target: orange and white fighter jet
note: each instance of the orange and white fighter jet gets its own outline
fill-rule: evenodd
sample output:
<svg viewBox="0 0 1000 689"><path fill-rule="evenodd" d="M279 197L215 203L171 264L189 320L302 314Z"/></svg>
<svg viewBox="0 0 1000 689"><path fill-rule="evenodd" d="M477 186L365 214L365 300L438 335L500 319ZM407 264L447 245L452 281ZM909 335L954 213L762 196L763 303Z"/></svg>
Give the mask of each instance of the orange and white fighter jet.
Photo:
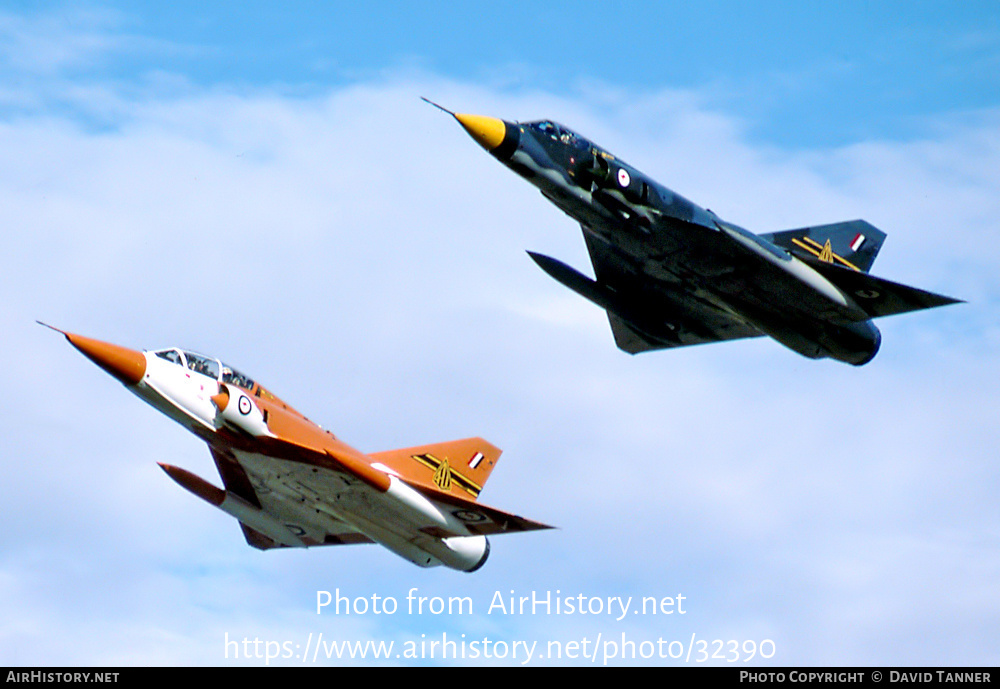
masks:
<svg viewBox="0 0 1000 689"><path fill-rule="evenodd" d="M159 464L176 483L239 520L247 543L259 549L366 543L377 543L421 567L440 566L470 572L482 567L490 552L487 535L552 528L478 503L476 499L502 452L484 439L472 438L367 455L349 446L302 415L252 379L216 359L176 348L141 352L52 328L63 334L74 347L125 385L129 390L207 442L225 487L224 491L181 467Z"/></svg>

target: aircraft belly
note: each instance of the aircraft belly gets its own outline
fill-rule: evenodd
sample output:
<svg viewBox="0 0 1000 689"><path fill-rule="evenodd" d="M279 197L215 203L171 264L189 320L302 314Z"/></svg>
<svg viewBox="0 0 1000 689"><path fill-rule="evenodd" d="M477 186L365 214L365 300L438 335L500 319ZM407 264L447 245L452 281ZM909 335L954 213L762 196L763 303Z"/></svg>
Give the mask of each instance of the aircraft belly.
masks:
<svg viewBox="0 0 1000 689"><path fill-rule="evenodd" d="M821 294L800 282L776 275L765 265L755 270L744 269L702 281L700 288L690 293L690 299L714 306L718 310L726 312L743 323L784 342L801 339L812 340L818 337L824 324L838 321L843 318L843 312Z"/></svg>
<svg viewBox="0 0 1000 689"><path fill-rule="evenodd" d="M608 316L617 346L630 353L766 335L810 358L832 357L855 364L868 360L878 345L877 331L857 305L819 273L799 261L759 250L720 230L665 219L644 241L616 223L600 232L587 225L582 226L598 283L610 293Z"/></svg>
<svg viewBox="0 0 1000 689"><path fill-rule="evenodd" d="M311 546L325 543L328 534L338 535L357 531L353 525L328 513L316 510L316 503L351 487L324 468L318 471L331 475L321 488L327 496L321 495L316 486L299 479L293 463L263 455L234 449L232 453L245 471L262 509Z"/></svg>
<svg viewBox="0 0 1000 689"><path fill-rule="evenodd" d="M381 493L351 474L234 449L233 453L244 468L263 508L280 520L294 533L301 531L314 538L346 528L360 533L375 541L385 544L386 539L417 544L431 538L428 533L440 536L476 535L451 514L394 477L389 492Z"/></svg>
<svg viewBox="0 0 1000 689"><path fill-rule="evenodd" d="M323 492L322 487L311 487L308 480L299 480L286 476L278 483L277 490L261 500L272 509L282 511L293 510L299 520L293 523L286 523L286 527L293 531L298 527L309 537L325 539L327 533L339 534L345 532L360 535L363 539L380 544L405 559L421 567L436 567L445 563L433 554L440 539L421 530L422 526L412 513L393 505L381 494L363 485L329 494Z"/></svg>
<svg viewBox="0 0 1000 689"><path fill-rule="evenodd" d="M657 239L649 242L637 252L627 252L644 275L663 292L664 285L675 302L681 294L737 315L754 315L747 322L756 321L756 314L768 314L770 318L792 322L819 320L857 320L858 315L849 303L835 301L839 294L831 294L832 286L812 284L792 273L791 267L780 266L735 244L721 232L688 223L669 222L657 227Z"/></svg>

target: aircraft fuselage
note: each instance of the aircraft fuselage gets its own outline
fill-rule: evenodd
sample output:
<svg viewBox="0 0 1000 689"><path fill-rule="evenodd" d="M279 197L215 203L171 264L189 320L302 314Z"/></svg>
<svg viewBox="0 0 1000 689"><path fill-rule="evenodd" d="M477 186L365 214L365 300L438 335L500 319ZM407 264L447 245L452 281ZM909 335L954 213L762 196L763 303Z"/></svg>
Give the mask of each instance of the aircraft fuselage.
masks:
<svg viewBox="0 0 1000 689"><path fill-rule="evenodd" d="M881 334L852 297L787 250L721 218L658 183L610 153L561 125L545 121L519 124L505 122L504 139L490 152L509 168L539 188L543 195L582 226L588 241L601 243L623 270L652 286L643 296L644 307L618 314L647 336L668 341L682 324L697 329L697 313L686 302L702 303L727 312L750 327L811 358L829 357L857 365L871 361L879 347Z"/></svg>
<svg viewBox="0 0 1000 689"><path fill-rule="evenodd" d="M252 379L216 359L176 348L141 352L59 330L73 346L125 385L128 390L208 443L226 489L222 489L179 467L161 464L165 472L181 486L240 521L248 544L261 549L375 542L421 567L443 566L464 571L476 571L486 560L490 551L487 534L550 528L475 502L501 451L478 437L368 455L349 446L295 410Z"/></svg>

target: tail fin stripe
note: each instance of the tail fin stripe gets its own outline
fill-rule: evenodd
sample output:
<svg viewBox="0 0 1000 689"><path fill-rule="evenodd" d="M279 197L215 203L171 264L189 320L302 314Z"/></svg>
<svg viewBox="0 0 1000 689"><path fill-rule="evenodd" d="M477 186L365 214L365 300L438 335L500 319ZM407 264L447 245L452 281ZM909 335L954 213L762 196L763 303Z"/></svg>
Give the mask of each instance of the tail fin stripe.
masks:
<svg viewBox="0 0 1000 689"><path fill-rule="evenodd" d="M474 482L452 467L449 467L450 480L456 483L476 499L482 490L482 486ZM445 462L429 453L418 455L412 455L413 459L431 469L437 471Z"/></svg>
<svg viewBox="0 0 1000 689"><path fill-rule="evenodd" d="M808 236L805 236L801 239L810 244L808 245L796 238L791 240L795 245L807 251L818 258L822 258L822 251L826 248L820 245ZM832 257L844 265L858 272L862 272L860 268L831 250ZM860 235L864 239L862 235Z"/></svg>

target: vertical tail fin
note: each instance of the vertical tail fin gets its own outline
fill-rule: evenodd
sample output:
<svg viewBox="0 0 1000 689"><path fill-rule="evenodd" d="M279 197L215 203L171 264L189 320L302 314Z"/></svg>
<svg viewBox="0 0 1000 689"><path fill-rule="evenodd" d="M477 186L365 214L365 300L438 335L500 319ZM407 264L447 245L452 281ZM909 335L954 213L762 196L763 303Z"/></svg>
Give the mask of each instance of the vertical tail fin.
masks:
<svg viewBox="0 0 1000 689"><path fill-rule="evenodd" d="M796 229L761 235L765 239L807 259L816 259L867 273L870 269L886 237L885 233L863 220L850 221Z"/></svg>
<svg viewBox="0 0 1000 689"><path fill-rule="evenodd" d="M369 454L374 463L381 463L403 478L414 483L476 499L499 459L502 451L480 437L459 440Z"/></svg>

